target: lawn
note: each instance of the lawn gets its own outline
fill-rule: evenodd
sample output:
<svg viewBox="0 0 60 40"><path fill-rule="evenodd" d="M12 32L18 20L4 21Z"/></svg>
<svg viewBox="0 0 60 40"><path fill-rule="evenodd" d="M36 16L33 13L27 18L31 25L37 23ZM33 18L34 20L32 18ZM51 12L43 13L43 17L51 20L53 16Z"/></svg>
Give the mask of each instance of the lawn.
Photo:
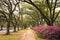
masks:
<svg viewBox="0 0 60 40"><path fill-rule="evenodd" d="M15 35L2 35L4 36L0 36L0 40L17 40L17 36Z"/></svg>
<svg viewBox="0 0 60 40"><path fill-rule="evenodd" d="M37 37L37 40L45 40L45 39Z"/></svg>
<svg viewBox="0 0 60 40"><path fill-rule="evenodd" d="M0 35L0 40L20 40L21 36L21 34L22 36L24 31L25 33L25 30L21 30L17 32L13 32L9 35L3 35L5 34Z"/></svg>

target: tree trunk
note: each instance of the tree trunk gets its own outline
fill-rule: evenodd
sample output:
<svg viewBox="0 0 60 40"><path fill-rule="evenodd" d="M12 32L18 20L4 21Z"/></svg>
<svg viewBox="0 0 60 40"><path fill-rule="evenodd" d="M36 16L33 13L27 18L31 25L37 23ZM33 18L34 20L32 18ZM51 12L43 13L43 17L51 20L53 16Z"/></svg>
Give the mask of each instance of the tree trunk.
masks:
<svg viewBox="0 0 60 40"><path fill-rule="evenodd" d="M9 29L10 31L10 24L12 20L12 14L9 14L8 25L7 23L8 27L7 25L7 31L6 35L9 35L10 33ZM10 13L12 13L11 11Z"/></svg>
<svg viewBox="0 0 60 40"><path fill-rule="evenodd" d="M7 30L6 35L9 35L10 33L9 28L10 30L10 22L8 22Z"/></svg>
<svg viewBox="0 0 60 40"><path fill-rule="evenodd" d="M18 32L19 30L19 25L17 28Z"/></svg>
<svg viewBox="0 0 60 40"><path fill-rule="evenodd" d="M53 26L53 23L51 21L47 23L48 22L46 22L48 26Z"/></svg>
<svg viewBox="0 0 60 40"><path fill-rule="evenodd" d="M1 25L1 29L0 30L3 30L3 25Z"/></svg>
<svg viewBox="0 0 60 40"><path fill-rule="evenodd" d="M36 24L37 22L37 26L39 26L39 22L37 20Z"/></svg>
<svg viewBox="0 0 60 40"><path fill-rule="evenodd" d="M16 26L14 26L14 32L16 32Z"/></svg>

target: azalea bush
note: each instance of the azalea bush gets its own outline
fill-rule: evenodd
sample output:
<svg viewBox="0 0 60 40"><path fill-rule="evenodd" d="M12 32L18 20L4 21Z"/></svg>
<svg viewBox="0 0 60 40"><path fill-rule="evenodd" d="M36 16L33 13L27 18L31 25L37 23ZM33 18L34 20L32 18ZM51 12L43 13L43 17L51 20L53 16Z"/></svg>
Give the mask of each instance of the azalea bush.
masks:
<svg viewBox="0 0 60 40"><path fill-rule="evenodd" d="M60 27L56 26L47 26L47 28L44 34L45 34L44 37L45 39L50 40L60 40Z"/></svg>
<svg viewBox="0 0 60 40"><path fill-rule="evenodd" d="M44 36L44 31L46 30L46 26L45 25L41 25L39 26L35 26L31 28L37 33L38 37L39 37L43 38Z"/></svg>
<svg viewBox="0 0 60 40"><path fill-rule="evenodd" d="M42 25L33 27L32 28L35 32L36 30L36 32L38 36L39 37L44 38L48 40L60 40L60 27L58 26L49 26Z"/></svg>

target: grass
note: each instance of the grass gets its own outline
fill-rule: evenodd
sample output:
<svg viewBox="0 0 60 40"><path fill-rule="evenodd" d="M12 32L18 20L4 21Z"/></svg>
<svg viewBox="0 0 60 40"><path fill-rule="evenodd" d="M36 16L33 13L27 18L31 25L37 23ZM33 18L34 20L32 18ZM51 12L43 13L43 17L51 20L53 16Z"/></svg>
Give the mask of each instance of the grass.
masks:
<svg viewBox="0 0 60 40"><path fill-rule="evenodd" d="M11 34L9 35L3 35L5 34L0 35L0 40L20 40L23 34L26 30L21 30L17 32L11 32ZM36 33L32 30L35 36L36 36L36 40L43 40L45 39L39 38L37 37Z"/></svg>
<svg viewBox="0 0 60 40"><path fill-rule="evenodd" d="M37 40L46 40L44 39L37 37Z"/></svg>
<svg viewBox="0 0 60 40"><path fill-rule="evenodd" d="M17 40L17 36L13 35L3 35L5 36L0 36L0 40Z"/></svg>
<svg viewBox="0 0 60 40"><path fill-rule="evenodd" d="M32 31L36 37L36 40L46 40L42 38L39 38L36 34L36 32L32 30Z"/></svg>
<svg viewBox="0 0 60 40"><path fill-rule="evenodd" d="M21 30L18 32L13 32L9 35L3 35L5 34L0 35L0 40L20 40L20 39L23 34L24 31L25 33L25 30Z"/></svg>

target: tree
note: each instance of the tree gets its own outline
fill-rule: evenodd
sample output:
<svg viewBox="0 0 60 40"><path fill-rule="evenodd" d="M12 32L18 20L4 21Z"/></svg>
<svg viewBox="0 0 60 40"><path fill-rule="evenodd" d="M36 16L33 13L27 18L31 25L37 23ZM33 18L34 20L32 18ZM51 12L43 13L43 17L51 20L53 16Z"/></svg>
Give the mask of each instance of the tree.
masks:
<svg viewBox="0 0 60 40"><path fill-rule="evenodd" d="M30 6L31 5L23 2L22 2L23 6L25 8L23 9L25 11L25 14L27 14L30 15L32 18L36 22L36 25L40 25L40 24L43 24L43 19L40 14L39 11L36 10L36 8L34 8L33 6ZM37 5L43 6L44 5L45 8L45 5L40 2L37 1L35 2ZM43 9L44 9L44 8ZM25 10L24 9L25 9Z"/></svg>
<svg viewBox="0 0 60 40"><path fill-rule="evenodd" d="M11 24L12 24L14 28L14 32L18 31L16 30L17 26L17 19L18 17L14 15L13 15Z"/></svg>
<svg viewBox="0 0 60 40"><path fill-rule="evenodd" d="M49 19L47 15L45 15L41 7L40 9L36 4L37 3L33 3L35 2L31 0L26 1L28 0L21 0L19 1L26 2L29 4L30 4L36 8L40 13L42 17L47 24L48 25L53 25L53 24L58 16L60 12L60 9L59 12L56 13L55 11L58 1L59 0L55 0L55 2L53 2L53 0L48 1L50 0L45 0L46 6L47 4L46 8L48 8L49 13L46 11L49 15Z"/></svg>
<svg viewBox="0 0 60 40"><path fill-rule="evenodd" d="M10 24L12 20L12 15L15 10L17 5L19 4L18 0L0 0L2 8L0 8L4 10L1 11L7 12L7 10L9 14L8 17L9 15L8 19L7 30L7 34L6 32L7 35L10 34L9 28L10 30ZM16 2L16 3L15 4L15 2ZM4 7L5 7L6 8L4 8Z"/></svg>

